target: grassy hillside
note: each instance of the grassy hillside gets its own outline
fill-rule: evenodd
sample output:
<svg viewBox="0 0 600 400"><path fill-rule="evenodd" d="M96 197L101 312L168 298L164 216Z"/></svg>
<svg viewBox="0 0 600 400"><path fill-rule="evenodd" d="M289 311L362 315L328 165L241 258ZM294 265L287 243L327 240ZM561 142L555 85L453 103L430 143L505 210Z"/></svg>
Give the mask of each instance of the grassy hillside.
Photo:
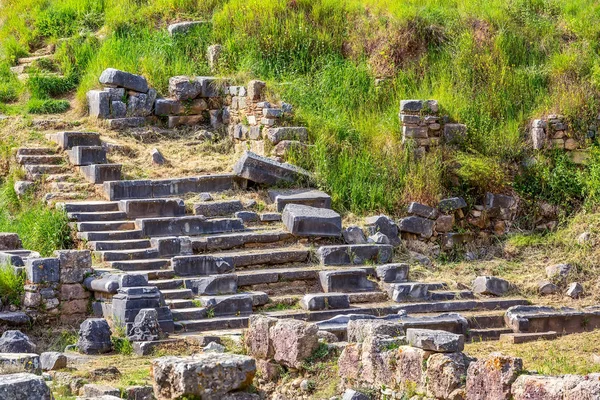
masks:
<svg viewBox="0 0 600 400"><path fill-rule="evenodd" d="M600 4L591 0L493 0L485 2L466 0L274 0L270 2L247 0L4 0L0 8L0 111L7 113L27 112L22 104L30 97L42 104L75 89L80 110L84 110L85 92L96 86L99 73L108 66L146 75L152 85L165 95L169 76L210 73L205 57L207 45L219 43L225 48L219 74L243 82L251 78L267 79L273 95L296 106L298 123L308 126L315 145L308 159L296 161L316 171L321 186L332 194L336 207L356 213L382 211L399 215L409 200L433 203L448 193L465 195L471 202L487 190L514 191L532 201L540 198L573 210L582 205L593 206L600 193L600 158L595 156L589 166L579 170L560 154L536 155L537 163L523 170L521 161L531 156L525 147L525 127L530 118L550 113L563 113L582 139L597 122L600 100L600 58L597 53L600 34ZM417 161L402 145L397 113L400 98L437 98L444 114L469 126L468 141L459 151L436 151ZM49 43L57 44L56 62L51 65L39 65L35 77L23 86L8 71L10 64ZM199 18L211 22L185 38L171 38L165 30L168 23ZM65 78L55 78L46 73L52 70L60 71Z"/></svg>

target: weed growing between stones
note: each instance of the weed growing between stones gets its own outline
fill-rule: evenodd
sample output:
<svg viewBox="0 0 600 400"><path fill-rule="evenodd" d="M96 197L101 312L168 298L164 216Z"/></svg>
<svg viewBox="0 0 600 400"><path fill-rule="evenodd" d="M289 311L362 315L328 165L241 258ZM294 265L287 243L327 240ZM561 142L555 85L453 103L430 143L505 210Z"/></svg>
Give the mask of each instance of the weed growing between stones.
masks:
<svg viewBox="0 0 600 400"><path fill-rule="evenodd" d="M19 306L21 302L21 297L24 291L24 276L17 274L13 267L9 265L2 265L0 268L0 304L6 305L10 304L11 305Z"/></svg>

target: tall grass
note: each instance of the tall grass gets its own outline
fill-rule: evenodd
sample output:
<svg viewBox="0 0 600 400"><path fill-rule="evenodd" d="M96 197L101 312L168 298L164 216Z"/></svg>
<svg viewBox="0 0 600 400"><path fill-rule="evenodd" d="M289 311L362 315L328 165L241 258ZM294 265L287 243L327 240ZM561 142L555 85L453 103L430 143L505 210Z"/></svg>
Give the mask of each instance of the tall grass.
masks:
<svg viewBox="0 0 600 400"><path fill-rule="evenodd" d="M24 280L23 276L17 274L12 266L8 265L0 265L0 303L4 304L20 305L22 295L24 291Z"/></svg>

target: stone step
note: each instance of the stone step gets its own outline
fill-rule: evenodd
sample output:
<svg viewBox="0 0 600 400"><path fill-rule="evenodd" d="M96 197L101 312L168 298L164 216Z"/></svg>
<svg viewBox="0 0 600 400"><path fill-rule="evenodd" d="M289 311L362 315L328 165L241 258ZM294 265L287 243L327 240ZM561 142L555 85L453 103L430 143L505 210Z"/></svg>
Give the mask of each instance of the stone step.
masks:
<svg viewBox="0 0 600 400"><path fill-rule="evenodd" d="M278 212L282 212L287 204L296 204L309 206L319 208L331 208L331 197L324 192L312 189L298 189L286 190L275 189L267 191L271 200L275 205Z"/></svg>
<svg viewBox="0 0 600 400"><path fill-rule="evenodd" d="M73 178L73 175L69 173L62 173L60 174L54 174L50 175L42 174L29 174L27 175L28 179L35 181L38 181L44 179L45 182L66 182Z"/></svg>
<svg viewBox="0 0 600 400"><path fill-rule="evenodd" d="M332 267L325 267L307 264L294 267L267 269L252 269L236 271L238 278L238 286L244 286L261 285L282 282L305 281L318 281L320 271L336 270L340 268ZM372 276L375 271L370 267L360 268L366 271L367 275Z"/></svg>
<svg viewBox="0 0 600 400"><path fill-rule="evenodd" d="M170 300L165 300L166 303L172 311L175 310L190 308L195 308L196 306L194 301L190 299L168 299Z"/></svg>
<svg viewBox="0 0 600 400"><path fill-rule="evenodd" d="M238 316L252 313L253 305L253 299L252 295L245 293L239 293L241 294L210 296L202 296L198 297L203 307L207 308L207 313L216 316Z"/></svg>
<svg viewBox="0 0 600 400"><path fill-rule="evenodd" d="M183 288L184 284L184 283L183 279L160 279L156 280L152 280L151 284L156 286L159 290L178 289Z"/></svg>
<svg viewBox="0 0 600 400"><path fill-rule="evenodd" d="M154 218L177 217L184 216L186 210L184 201L182 199L174 198L153 198L149 199L119 200L119 209L125 213L129 219L144 218Z"/></svg>
<svg viewBox="0 0 600 400"><path fill-rule="evenodd" d="M374 291L372 292L361 292L347 293L351 304L372 303L379 303L388 301L388 294L382 291Z"/></svg>
<svg viewBox="0 0 600 400"><path fill-rule="evenodd" d="M340 292L343 293L366 292L371 292L376 290L378 286L375 282L370 281L367 277L367 273L364 269L354 268L350 268L342 270L319 271L319 277L320 283L324 293Z"/></svg>
<svg viewBox="0 0 600 400"><path fill-rule="evenodd" d="M290 233L282 230L254 231L250 230L240 232L211 235L191 238L193 251L197 253L206 251L227 250L245 246L252 244L272 244L292 239L293 237Z"/></svg>
<svg viewBox="0 0 600 400"><path fill-rule="evenodd" d="M206 217L229 216L233 216L236 212L244 210L244 208L240 200L224 200L222 201L211 201L207 202L197 203L193 205L193 213L196 215L202 215Z"/></svg>
<svg viewBox="0 0 600 400"><path fill-rule="evenodd" d="M102 144L99 133L87 132L58 132L53 138L57 143L61 149L66 150L72 149L73 147L80 146L101 146Z"/></svg>
<svg viewBox="0 0 600 400"><path fill-rule="evenodd" d="M88 232L111 231L127 231L136 229L136 224L132 221L93 221L91 222L81 222L77 223L77 230L80 232Z"/></svg>
<svg viewBox="0 0 600 400"><path fill-rule="evenodd" d="M161 270L144 270L134 271L137 273L144 274L148 276L148 279L153 281L156 280L160 280L173 279L175 276L175 272L171 269L165 269Z"/></svg>
<svg viewBox="0 0 600 400"><path fill-rule="evenodd" d="M86 180L91 183L96 184L102 184L109 181L117 181L121 180L122 174L122 164L93 164L91 165L79 166L78 168L81 173Z"/></svg>
<svg viewBox="0 0 600 400"><path fill-rule="evenodd" d="M32 148L20 148L18 149L16 154L17 156L36 155L55 155L56 153L56 149L52 148L39 147L34 147Z"/></svg>
<svg viewBox="0 0 600 400"><path fill-rule="evenodd" d="M317 255L322 265L329 265L333 266L340 265L357 265L371 263L384 264L390 261L393 254L393 246L382 244L361 244L357 245L342 245L322 246L317 251Z"/></svg>
<svg viewBox="0 0 600 400"><path fill-rule="evenodd" d="M59 206L62 208L68 213L80 213L103 212L115 212L119 211L119 206L118 202L102 201L88 201L90 202L85 202L65 203Z"/></svg>
<svg viewBox="0 0 600 400"><path fill-rule="evenodd" d="M470 299L475 297L472 291L466 290L451 291L443 290L435 290L429 291L430 299L433 300L437 300L442 301L460 299Z"/></svg>
<svg viewBox="0 0 600 400"><path fill-rule="evenodd" d="M53 192L85 192L93 190L93 188L91 185L84 183L62 182L52 182L50 187Z"/></svg>
<svg viewBox="0 0 600 400"><path fill-rule="evenodd" d="M499 340L502 334L512 333L512 329L506 328L485 328L469 329L468 334L468 340L472 342L477 342L495 340Z"/></svg>
<svg viewBox="0 0 600 400"><path fill-rule="evenodd" d="M449 297L442 292L447 289L447 284L440 282L403 282L399 283L385 284L383 285L392 300L400 303L403 302L428 300L432 297L430 292L435 291L441 291L440 300L449 300L452 298L444 298L444 296Z"/></svg>
<svg viewBox="0 0 600 400"><path fill-rule="evenodd" d="M124 250L145 249L151 247L150 240L146 239L137 239L133 240L125 240L103 241L96 241L88 242L87 245L88 248L95 251L107 251Z"/></svg>
<svg viewBox="0 0 600 400"><path fill-rule="evenodd" d="M135 199L157 198L179 196L189 193L219 192L236 189L240 187L245 187L245 181L232 174L216 174L212 175L155 180L134 180L105 182L103 188L105 197L110 200Z"/></svg>
<svg viewBox="0 0 600 400"><path fill-rule="evenodd" d="M98 164L107 164L106 150L101 146L75 146L66 152L69 158L69 162L73 165L78 166L82 166Z"/></svg>
<svg viewBox="0 0 600 400"><path fill-rule="evenodd" d="M137 227L143 232L144 236L152 237L165 236L188 236L241 231L245 229L241 219L233 218L207 219L200 216L183 216L181 217L151 218L140 218L135 221Z"/></svg>
<svg viewBox="0 0 600 400"><path fill-rule="evenodd" d="M244 329L248 327L249 316L239 316L235 317L219 317L202 319L177 321L185 332L199 332L229 329Z"/></svg>
<svg viewBox="0 0 600 400"><path fill-rule="evenodd" d="M39 164L34 164L30 165L23 165L23 169L24 169L28 177L34 177L46 175L61 174L67 172L68 168L63 165Z"/></svg>
<svg viewBox="0 0 600 400"><path fill-rule="evenodd" d="M119 250L97 251L94 252L94 255L100 258L101 261L109 262L112 261L140 260L149 259L155 259L159 257L159 253L157 249L149 248L145 249L135 249Z"/></svg>
<svg viewBox="0 0 600 400"><path fill-rule="evenodd" d="M124 220L127 218L126 214L120 211L107 211L103 212L86 212L68 213L69 219L79 222L88 222L111 221L119 221Z"/></svg>
<svg viewBox="0 0 600 400"><path fill-rule="evenodd" d="M117 261L113 261L109 263L112 268L121 270L122 271L136 271L157 270L161 270L169 268L171 264L171 260L161 259L146 259L144 260L133 260Z"/></svg>
<svg viewBox="0 0 600 400"><path fill-rule="evenodd" d="M264 249L228 252L211 253L210 256L223 258L237 269L240 268L262 265L276 265L306 262L310 254L310 250L306 248L272 248L268 249Z"/></svg>
<svg viewBox="0 0 600 400"><path fill-rule="evenodd" d="M124 240L143 239L142 230L123 230L121 231L83 232L78 232L77 237L82 240L91 241L107 241Z"/></svg>
<svg viewBox="0 0 600 400"><path fill-rule="evenodd" d="M545 332L521 333L514 333L509 328L509 332L502 333L498 339L504 342L511 344L518 344L525 343L533 341L542 340L551 340L555 339L559 336L557 332L553 331Z"/></svg>
<svg viewBox="0 0 600 400"><path fill-rule="evenodd" d="M193 298L193 294L191 289L165 289L160 291L163 295L165 299L173 300L174 299L191 299Z"/></svg>
<svg viewBox="0 0 600 400"><path fill-rule="evenodd" d="M44 194L44 201L48 204L55 204L59 202L69 201L76 200L80 200L89 196L85 193L79 192L52 192Z"/></svg>
<svg viewBox="0 0 600 400"><path fill-rule="evenodd" d="M64 157L60 155L48 154L50 155L17 155L17 162L22 165L55 165L64 163L65 161Z"/></svg>
<svg viewBox="0 0 600 400"><path fill-rule="evenodd" d="M197 308L199 307L192 307L190 308L177 308L171 310L173 317L173 321L180 322L190 320L199 320L207 318L207 309L203 307Z"/></svg>

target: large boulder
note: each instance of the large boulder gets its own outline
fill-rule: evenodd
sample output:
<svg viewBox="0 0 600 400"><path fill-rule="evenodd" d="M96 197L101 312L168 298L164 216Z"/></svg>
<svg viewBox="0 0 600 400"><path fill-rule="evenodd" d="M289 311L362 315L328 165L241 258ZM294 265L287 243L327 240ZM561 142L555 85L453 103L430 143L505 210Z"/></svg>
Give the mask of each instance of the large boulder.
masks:
<svg viewBox="0 0 600 400"><path fill-rule="evenodd" d="M35 353L36 346L28 337L28 336L17 330L7 330L0 338L0 353Z"/></svg>
<svg viewBox="0 0 600 400"><path fill-rule="evenodd" d="M244 336L246 348L250 356L260 359L269 359L273 357L274 353L273 344L270 337L270 329L277 323L277 319L261 315L251 315L249 321L249 327Z"/></svg>
<svg viewBox="0 0 600 400"><path fill-rule="evenodd" d="M470 364L467 371L466 388L467 395L466 400L507 400L511 399L511 386L520 374L523 369L523 362L520 358L504 356L498 353L494 353L486 358L484 358Z"/></svg>
<svg viewBox="0 0 600 400"><path fill-rule="evenodd" d="M454 399L453 395L463 384L467 372L468 360L463 353L454 353L444 354L438 353L430 356L427 361L426 382L426 387L428 396L438 399Z"/></svg>
<svg viewBox="0 0 600 400"><path fill-rule="evenodd" d="M50 389L46 384L42 377L29 373L18 373L16 374L3 375L0 379L0 399L5 400L49 400L53 399Z"/></svg>
<svg viewBox="0 0 600 400"><path fill-rule="evenodd" d="M215 399L230 392L248 387L253 381L256 371L256 364L253 358L246 356L234 354L209 352L188 357L163 357L153 360L152 367L152 375L154 379L154 394L158 400L164 400L185 397L190 398Z"/></svg>
<svg viewBox="0 0 600 400"><path fill-rule="evenodd" d="M79 333L79 338L77 344L79 351L85 354L100 354L112 351L111 332L110 327L105 319L99 318L90 318L81 323Z"/></svg>
<svg viewBox="0 0 600 400"><path fill-rule="evenodd" d="M272 342L274 353L273 357L275 361L288 367L301 368L303 361L311 356L318 346L318 327L314 324L298 320L289 320L279 320L274 326L270 328L270 341Z"/></svg>

